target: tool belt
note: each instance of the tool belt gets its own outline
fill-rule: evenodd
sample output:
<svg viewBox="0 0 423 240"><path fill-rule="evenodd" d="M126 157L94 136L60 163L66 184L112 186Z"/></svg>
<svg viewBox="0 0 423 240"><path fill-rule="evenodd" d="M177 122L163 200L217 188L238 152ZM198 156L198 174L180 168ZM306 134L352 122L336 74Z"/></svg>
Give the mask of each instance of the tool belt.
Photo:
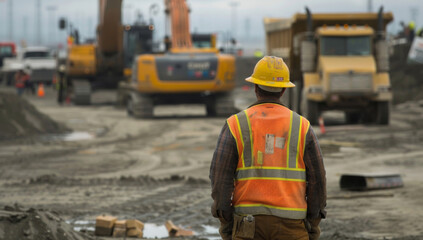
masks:
<svg viewBox="0 0 423 240"><path fill-rule="evenodd" d="M250 215L242 216L243 215L234 214L234 223L232 233L232 238L233 240L237 240L254 239L255 229L255 220L254 216Z"/></svg>

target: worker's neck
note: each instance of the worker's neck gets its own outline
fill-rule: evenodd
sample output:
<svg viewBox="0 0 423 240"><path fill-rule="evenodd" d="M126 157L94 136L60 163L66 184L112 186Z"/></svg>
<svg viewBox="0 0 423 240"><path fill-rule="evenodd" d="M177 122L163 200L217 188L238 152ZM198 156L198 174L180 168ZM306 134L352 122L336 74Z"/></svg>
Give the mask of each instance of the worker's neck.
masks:
<svg viewBox="0 0 423 240"><path fill-rule="evenodd" d="M274 102L281 103L281 102L280 98L275 98L263 97L257 96L257 101L260 102Z"/></svg>

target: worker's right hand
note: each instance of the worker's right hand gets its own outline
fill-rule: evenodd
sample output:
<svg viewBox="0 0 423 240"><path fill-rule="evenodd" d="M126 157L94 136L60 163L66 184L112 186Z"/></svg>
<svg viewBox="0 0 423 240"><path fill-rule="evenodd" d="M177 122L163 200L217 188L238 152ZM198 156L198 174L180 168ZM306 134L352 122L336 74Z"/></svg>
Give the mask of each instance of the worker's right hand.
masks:
<svg viewBox="0 0 423 240"><path fill-rule="evenodd" d="M221 217L219 219L221 223L221 225L219 229L219 232L223 240L232 240L232 236L233 222L233 218L229 221L225 220L225 218Z"/></svg>

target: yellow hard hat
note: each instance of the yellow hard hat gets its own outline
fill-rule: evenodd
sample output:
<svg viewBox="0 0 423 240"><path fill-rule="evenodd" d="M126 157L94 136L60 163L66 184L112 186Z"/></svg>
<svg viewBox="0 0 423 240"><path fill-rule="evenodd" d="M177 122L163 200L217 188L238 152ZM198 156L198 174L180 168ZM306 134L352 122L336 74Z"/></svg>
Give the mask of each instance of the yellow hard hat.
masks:
<svg viewBox="0 0 423 240"><path fill-rule="evenodd" d="M414 30L415 26L415 25L414 21L410 21L409 24L409 28L410 30Z"/></svg>
<svg viewBox="0 0 423 240"><path fill-rule="evenodd" d="M259 85L263 89L267 91L274 92L280 91L280 88L290 88L296 86L290 80L289 74L289 70L282 58L271 56L266 56L259 60L255 66L253 74L249 77L244 80Z"/></svg>

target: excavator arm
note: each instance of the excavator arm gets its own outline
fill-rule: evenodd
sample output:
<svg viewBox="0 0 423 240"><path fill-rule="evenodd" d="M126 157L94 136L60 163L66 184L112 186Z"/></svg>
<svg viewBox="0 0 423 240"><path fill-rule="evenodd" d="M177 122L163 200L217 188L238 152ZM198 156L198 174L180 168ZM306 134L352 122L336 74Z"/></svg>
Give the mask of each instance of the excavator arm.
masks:
<svg viewBox="0 0 423 240"><path fill-rule="evenodd" d="M192 48L192 43L190 31L189 20L189 9L187 5L186 0L165 0L167 20L168 24L170 20L172 38L171 39L171 44L172 48Z"/></svg>
<svg viewBox="0 0 423 240"><path fill-rule="evenodd" d="M97 29L97 36L98 50L105 55L115 54L122 51L123 26L121 20L121 14L122 0L99 0L99 23Z"/></svg>
<svg viewBox="0 0 423 240"><path fill-rule="evenodd" d="M99 23L97 29L97 66L99 73L112 72L119 75L123 70L123 31L124 31L121 20L121 14L122 0L99 0Z"/></svg>

